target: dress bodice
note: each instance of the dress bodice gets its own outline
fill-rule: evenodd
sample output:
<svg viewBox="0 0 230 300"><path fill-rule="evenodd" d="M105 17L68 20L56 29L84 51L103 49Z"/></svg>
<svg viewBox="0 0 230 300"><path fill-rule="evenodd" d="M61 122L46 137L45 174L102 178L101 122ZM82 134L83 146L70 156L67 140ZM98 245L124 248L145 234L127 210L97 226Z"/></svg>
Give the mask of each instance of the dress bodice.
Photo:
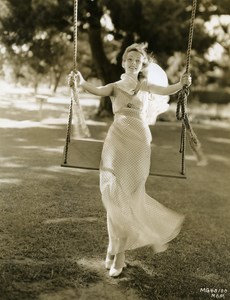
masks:
<svg viewBox="0 0 230 300"><path fill-rule="evenodd" d="M115 114L120 111L121 111L122 108L129 108L137 110L141 112L145 112L147 107L148 101L148 92L146 92L143 88L143 83L142 83L137 91L134 90L132 93L129 93L120 88L117 83L114 84L113 95L111 96L113 111L114 115Z"/></svg>

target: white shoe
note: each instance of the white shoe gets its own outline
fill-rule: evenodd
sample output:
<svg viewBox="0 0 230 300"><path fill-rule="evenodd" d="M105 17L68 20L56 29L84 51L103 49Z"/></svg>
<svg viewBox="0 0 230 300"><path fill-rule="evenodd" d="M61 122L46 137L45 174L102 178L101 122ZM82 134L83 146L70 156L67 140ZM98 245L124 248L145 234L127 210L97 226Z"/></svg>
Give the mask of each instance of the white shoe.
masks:
<svg viewBox="0 0 230 300"><path fill-rule="evenodd" d="M123 268L127 266L125 263L125 256L124 252L120 253L119 253L116 255L115 256L113 263L111 266L109 274L111 277L115 277L119 276L122 272ZM116 265L116 263L123 266L120 268L118 268L114 265Z"/></svg>
<svg viewBox="0 0 230 300"><path fill-rule="evenodd" d="M109 276L114 277L118 277L122 272L123 268L116 269L114 265L115 264L113 264L110 269L109 274Z"/></svg>
<svg viewBox="0 0 230 300"><path fill-rule="evenodd" d="M105 262L105 266L107 270L110 270L113 264L113 260L106 260ZM127 265L125 262L123 268L126 268L127 266Z"/></svg>

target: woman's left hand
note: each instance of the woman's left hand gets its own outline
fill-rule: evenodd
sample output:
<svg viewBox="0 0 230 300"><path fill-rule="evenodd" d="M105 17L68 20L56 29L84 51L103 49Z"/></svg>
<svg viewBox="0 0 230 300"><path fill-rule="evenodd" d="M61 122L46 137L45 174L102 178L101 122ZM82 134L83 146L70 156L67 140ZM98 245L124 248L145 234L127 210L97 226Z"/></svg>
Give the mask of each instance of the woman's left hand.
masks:
<svg viewBox="0 0 230 300"><path fill-rule="evenodd" d="M185 85L189 87L192 83L192 81L191 74L187 73L184 73L182 76L180 81L183 86L185 86Z"/></svg>
<svg viewBox="0 0 230 300"><path fill-rule="evenodd" d="M73 71L72 70L68 76L68 83L71 88L72 86L73 88L74 84L76 73Z"/></svg>

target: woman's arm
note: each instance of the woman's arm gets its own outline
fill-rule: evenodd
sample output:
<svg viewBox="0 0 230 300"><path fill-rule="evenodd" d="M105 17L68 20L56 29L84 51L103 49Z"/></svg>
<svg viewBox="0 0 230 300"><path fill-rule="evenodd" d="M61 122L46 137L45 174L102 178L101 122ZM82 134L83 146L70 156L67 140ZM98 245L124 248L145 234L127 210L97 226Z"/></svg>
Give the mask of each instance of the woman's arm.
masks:
<svg viewBox="0 0 230 300"><path fill-rule="evenodd" d="M111 96L113 88L113 84L109 84L104 86L96 87L90 83L86 81L83 81L83 83L81 85L84 89L85 90L92 94L104 97L107 96Z"/></svg>
<svg viewBox="0 0 230 300"><path fill-rule="evenodd" d="M148 85L148 91L151 93L161 95L170 95L174 94L180 90L181 90L183 86L180 82L178 83L164 87L151 84Z"/></svg>
<svg viewBox="0 0 230 300"><path fill-rule="evenodd" d="M148 91L151 93L161 95L171 95L176 93L183 88L184 85L190 86L191 84L191 78L190 74L186 74L186 73L182 76L181 81L175 84L170 85L166 87L159 86L152 84L148 84Z"/></svg>
<svg viewBox="0 0 230 300"><path fill-rule="evenodd" d="M77 85L82 86L84 90L95 95L102 96L102 97L109 96L112 94L113 88L113 84L108 84L104 86L96 87L92 84L88 82L83 78L82 74L78 71L77 73L72 73L70 79L71 81L73 78L77 81Z"/></svg>

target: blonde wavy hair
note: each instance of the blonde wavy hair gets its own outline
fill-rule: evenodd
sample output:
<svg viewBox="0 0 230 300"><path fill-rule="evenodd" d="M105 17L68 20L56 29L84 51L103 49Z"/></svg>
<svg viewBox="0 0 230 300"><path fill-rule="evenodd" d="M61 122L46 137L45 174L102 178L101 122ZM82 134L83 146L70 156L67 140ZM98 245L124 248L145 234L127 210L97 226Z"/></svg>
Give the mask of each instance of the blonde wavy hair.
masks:
<svg viewBox="0 0 230 300"><path fill-rule="evenodd" d="M122 61L123 63L126 59L129 52L134 51L138 52L138 53L142 54L142 55L144 59L143 63L143 67L141 71L138 76L139 79L142 79L147 77L147 68L150 62L153 62L154 60L153 56L148 54L147 51L147 44L145 43L135 43L127 47L122 57Z"/></svg>

